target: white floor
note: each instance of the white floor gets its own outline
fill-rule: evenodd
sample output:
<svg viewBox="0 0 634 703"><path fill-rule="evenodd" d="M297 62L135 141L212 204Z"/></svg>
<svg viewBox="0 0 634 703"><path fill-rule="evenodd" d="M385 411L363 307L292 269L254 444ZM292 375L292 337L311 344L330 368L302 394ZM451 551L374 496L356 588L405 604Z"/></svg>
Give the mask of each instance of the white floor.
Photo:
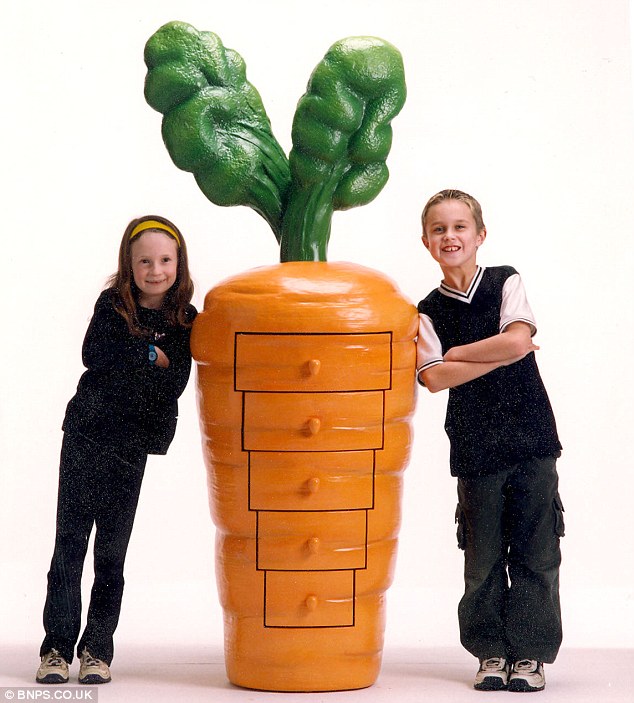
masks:
<svg viewBox="0 0 634 703"><path fill-rule="evenodd" d="M115 657L112 667L113 682L101 686L77 687L78 663L72 663L70 687L40 687L33 681L38 662L37 653L42 636L41 610L44 594L42 579L33 579L38 587L8 590L12 607L0 599L0 703L7 699L4 689L10 688L16 700L96 700L102 703L235 703L279 701L283 703L450 703L500 701L508 694L476 692L471 685L478 662L459 646L455 608L461 584L448 585L444 592L393 586L390 595L381 674L373 687L357 691L307 694L258 692L234 687L226 680L223 651L222 613L208 578L199 582L145 583L141 574L134 574L126 588L125 605L115 640ZM566 635L556 663L546 667L547 689L534 700L544 703L634 703L634 663L632 599L627 592L604 592L600 604L595 597L584 598L568 591L563 601ZM77 696L88 689L97 695L91 699ZM25 575L19 583L29 583Z"/></svg>
<svg viewBox="0 0 634 703"><path fill-rule="evenodd" d="M133 545L121 620L115 638L115 657L112 667L113 682L102 686L77 687L78 663L73 662L71 685L63 688L39 686L33 681L38 662L37 653L43 634L41 615L45 594L45 578L39 565L16 561L0 568L0 702L9 700L4 689L11 689L15 700L84 700L76 694L92 690L100 703L267 703L273 700L283 703L449 703L503 701L506 694L475 692L471 686L478 662L459 646L456 607L462 589L459 553L452 567L456 573L439 572L435 577L447 584L432 590L421 585L422 578L404 549L396 581L388 593L386 633L381 674L373 687L357 691L310 694L256 692L235 687L226 680L223 653L222 615L215 588L211 550L202 548L197 558L177 545L172 548L161 538L157 546L175 557L146 564L146 552L156 543L148 538ZM620 588L571 589L567 579L561 592L565 630L564 643L555 664L546 667L547 689L534 700L544 703L634 703L634 595L629 581ZM188 577L195 568L202 572L198 580ZM86 567L86 587L90 587L91 573ZM142 519L135 527L140 534L144 526ZM187 574L187 580L179 580L179 574ZM429 569L427 581L435 574ZM46 553L38 561L45 564ZM147 525L156 526L154 517ZM164 570L173 568L172 577Z"/></svg>
<svg viewBox="0 0 634 703"><path fill-rule="evenodd" d="M27 700L26 690L40 690L39 700L46 700L44 691L53 701L53 690L57 700L81 700L87 689L94 691L99 702L150 703L211 703L279 700L283 703L357 703L363 701L370 703L398 702L460 703L464 701L498 701L508 694L475 692L471 687L471 680L475 672L473 659L460 648L422 649L406 648L385 650L381 674L376 684L368 689L356 691L306 694L258 692L237 688L228 683L225 676L222 650L180 647L173 649L119 646L117 659L112 668L113 682L97 687L77 687L76 679L67 687L42 687L32 683L36 667L32 648L4 648L0 655L0 700L9 698L3 689L11 688L15 700ZM555 665L546 667L547 688L536 700L542 703L634 703L634 650L600 650L563 648ZM76 676L77 662L72 667L72 676ZM29 692L30 699L34 701L36 694ZM62 688L76 691L62 693Z"/></svg>

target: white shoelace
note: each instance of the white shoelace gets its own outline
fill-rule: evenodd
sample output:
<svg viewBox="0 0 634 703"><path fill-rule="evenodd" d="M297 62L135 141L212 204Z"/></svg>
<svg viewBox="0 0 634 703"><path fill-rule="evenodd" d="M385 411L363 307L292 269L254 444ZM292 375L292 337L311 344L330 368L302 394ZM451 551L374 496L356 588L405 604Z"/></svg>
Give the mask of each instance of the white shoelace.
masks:
<svg viewBox="0 0 634 703"><path fill-rule="evenodd" d="M514 669L517 671L534 671L537 667L537 662L533 660L522 660L515 663Z"/></svg>
<svg viewBox="0 0 634 703"><path fill-rule="evenodd" d="M91 656L92 655L87 655L85 659L85 664L88 666L99 666L101 662L97 659Z"/></svg>
<svg viewBox="0 0 634 703"><path fill-rule="evenodd" d="M45 663L48 666L63 666L63 659L60 654L56 650L52 650L47 659Z"/></svg>
<svg viewBox="0 0 634 703"><path fill-rule="evenodd" d="M497 658L490 658L486 660L482 663L482 670L487 671L493 671L500 670L503 666L504 659L496 657Z"/></svg>

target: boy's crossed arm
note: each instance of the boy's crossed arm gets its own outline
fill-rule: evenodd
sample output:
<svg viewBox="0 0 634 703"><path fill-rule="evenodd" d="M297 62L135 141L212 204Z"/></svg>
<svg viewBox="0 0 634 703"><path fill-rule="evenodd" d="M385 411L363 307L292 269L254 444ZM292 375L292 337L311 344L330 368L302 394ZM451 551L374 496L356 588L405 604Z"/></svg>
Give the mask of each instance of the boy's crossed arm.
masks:
<svg viewBox="0 0 634 703"><path fill-rule="evenodd" d="M486 363L491 362L507 362L500 365L507 365L522 358L531 351L538 350L538 346L533 343L529 324L521 321L511 322L500 334L469 344L454 347L448 350L444 357L444 361L462 361Z"/></svg>
<svg viewBox="0 0 634 703"><path fill-rule="evenodd" d="M531 328L527 323L518 321L510 324L501 333L474 343L454 347L448 350L443 358L443 362L430 367L420 372L420 377L425 386L433 393L457 386L480 377L501 366L509 365L523 358L529 353L540 348L532 342Z"/></svg>

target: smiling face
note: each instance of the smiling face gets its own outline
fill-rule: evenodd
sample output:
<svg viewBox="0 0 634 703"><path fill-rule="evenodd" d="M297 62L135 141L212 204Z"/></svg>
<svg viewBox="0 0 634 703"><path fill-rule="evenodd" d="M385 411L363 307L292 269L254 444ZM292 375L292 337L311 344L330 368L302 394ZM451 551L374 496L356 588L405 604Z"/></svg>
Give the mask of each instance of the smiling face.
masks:
<svg viewBox="0 0 634 703"><path fill-rule="evenodd" d="M475 219L468 205L458 200L446 199L429 208L426 217L422 241L432 256L439 264L449 284L462 289L462 283L456 284L466 279L467 285L475 273L477 248L483 243L486 236L486 228L478 229Z"/></svg>
<svg viewBox="0 0 634 703"><path fill-rule="evenodd" d="M131 245L131 263L134 282L139 290L139 303L142 307L157 308L161 306L166 293L176 281L178 269L178 253L176 241L166 233L158 231L151 230L145 232L134 239Z"/></svg>

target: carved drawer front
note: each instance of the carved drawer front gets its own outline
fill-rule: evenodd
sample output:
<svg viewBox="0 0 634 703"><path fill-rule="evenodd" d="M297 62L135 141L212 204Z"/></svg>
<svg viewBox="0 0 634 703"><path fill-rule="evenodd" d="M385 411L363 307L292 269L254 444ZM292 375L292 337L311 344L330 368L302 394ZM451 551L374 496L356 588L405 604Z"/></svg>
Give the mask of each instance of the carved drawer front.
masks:
<svg viewBox="0 0 634 703"><path fill-rule="evenodd" d="M264 624L268 627L337 627L354 625L354 571L330 571L328 572L267 572L265 584L265 603Z"/></svg>
<svg viewBox="0 0 634 703"><path fill-rule="evenodd" d="M391 335L387 333L361 334L269 334L236 333L235 390L274 391L338 391L384 390L391 387Z"/></svg>
<svg viewBox="0 0 634 703"><path fill-rule="evenodd" d="M351 452L251 452L249 456L249 510L306 511L332 511L359 508L373 508L374 451L367 450Z"/></svg>
<svg viewBox="0 0 634 703"><path fill-rule="evenodd" d="M294 571L307 570L330 570L366 568L367 558L367 510L352 511L312 512L257 512L257 569L264 570Z"/></svg>
<svg viewBox="0 0 634 703"><path fill-rule="evenodd" d="M244 393L243 449L258 451L325 451L381 448L383 443L383 421L384 393L381 391L334 393Z"/></svg>

